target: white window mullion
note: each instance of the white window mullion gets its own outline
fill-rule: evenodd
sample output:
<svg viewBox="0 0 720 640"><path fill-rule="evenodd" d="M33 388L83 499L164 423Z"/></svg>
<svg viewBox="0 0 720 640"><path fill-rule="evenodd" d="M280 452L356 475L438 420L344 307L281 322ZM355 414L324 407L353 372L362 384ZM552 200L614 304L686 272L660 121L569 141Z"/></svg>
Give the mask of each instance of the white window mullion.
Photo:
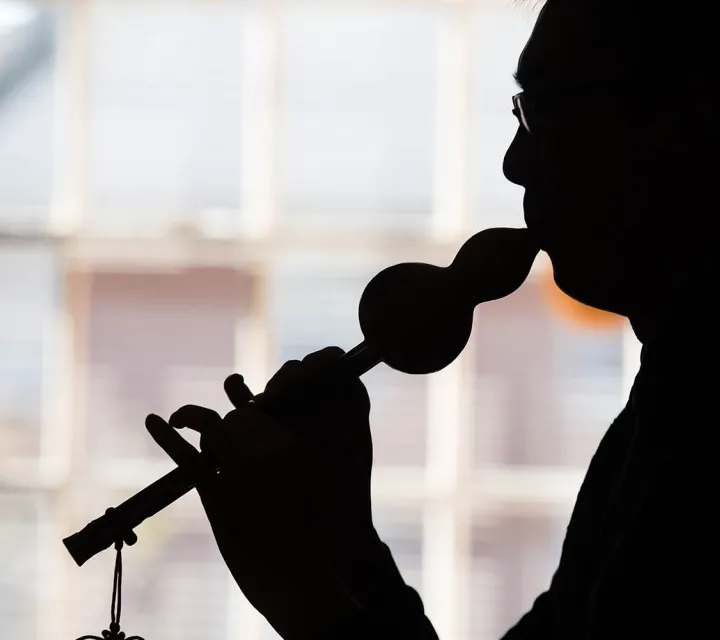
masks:
<svg viewBox="0 0 720 640"><path fill-rule="evenodd" d="M86 446L87 442L85 364L87 360L85 344L88 335L87 310L91 284L89 275L84 274L71 281L67 276L68 266L65 262L64 307L55 319L57 323L47 337L56 340L54 358L48 360L47 375L54 378L52 387L46 378L43 405L43 416L40 469L44 480L52 483L55 494L51 501L52 523L42 527L40 533L41 555L49 562L43 576L47 581L42 587L42 598L48 598L48 608L42 608L38 620L39 638L46 630L50 635L71 636L72 623L78 615L76 594L81 593L84 585L83 572L64 549L59 552L57 546L61 539L78 531L87 524L86 503L90 491L98 492L88 476L87 469L90 464ZM55 464L48 464L43 460L56 460ZM52 545L43 550L42 545Z"/></svg>
<svg viewBox="0 0 720 640"><path fill-rule="evenodd" d="M470 72L470 13L466 2L454 2L448 4L442 19L438 56L439 67L437 93L435 193L435 201L432 219L432 232L434 237L442 241L458 241L467 230L468 188L467 182Z"/></svg>
<svg viewBox="0 0 720 640"><path fill-rule="evenodd" d="M70 475L72 456L72 378L66 374L72 370L71 335L71 324L63 309L44 324L40 439L38 473L41 485L62 490ZM66 593L65 584L69 562L56 552L58 540L71 532L61 530L65 522L62 498L58 502L53 494L44 507L53 512L51 517L42 517L38 526L38 564L43 568L39 578L38 590L37 627L38 638L56 634L69 637L67 606L60 594Z"/></svg>
<svg viewBox="0 0 720 640"><path fill-rule="evenodd" d="M243 36L244 49L241 63L243 67L243 103L241 129L242 177L240 232L243 237L257 239L266 237L274 226L277 206L276 165L278 54L279 24L281 16L279 0L265 0L258 3L247 13Z"/></svg>
<svg viewBox="0 0 720 640"><path fill-rule="evenodd" d="M56 492L47 503L52 515L38 527L38 543L42 568L37 624L38 637L71 637L71 622L77 615L71 593L83 586L81 571L64 549L58 552L59 539L75 532L82 519L77 488L84 486L84 478L78 476L78 465L84 463L84 417L80 410L83 398L79 395L77 361L82 355L74 338L78 336L78 319L72 317L73 311L85 313L83 281L80 292L64 291L63 308L45 325L42 412L39 470L41 482L50 482ZM93 0L77 0L67 4L59 21L53 80L53 187L50 206L48 229L52 234L71 235L80 231L85 218L88 198L88 178L89 122L88 105L89 73ZM72 305L69 295L81 295L81 305ZM67 261L62 261L63 277L67 287Z"/></svg>
<svg viewBox="0 0 720 640"><path fill-rule="evenodd" d="M268 288L267 265L257 271L257 277L253 283L252 302L249 314L238 321L235 332L234 371L240 373L244 376L246 383L253 393L260 393L274 372L271 371L273 346L267 294ZM265 618L249 603L231 576L228 583L230 605L227 623L227 640L238 638L249 640L261 640L264 636L264 630L267 625Z"/></svg>
<svg viewBox="0 0 720 640"><path fill-rule="evenodd" d="M428 382L428 419L426 481L427 502L424 515L423 568L423 595L427 613L441 638L461 640L467 637L468 622L467 599L470 592L471 542L471 505L468 491L472 460L472 448L465 404L467 398L463 388L466 378L467 356L463 354L444 370L430 375ZM435 179L435 200L431 226L434 241L460 243L467 233L467 174L468 104L470 77L470 23L467 2L456 2L445 5L439 39L438 62Z"/></svg>
<svg viewBox="0 0 720 640"><path fill-rule="evenodd" d="M65 14L58 22L58 43L55 55L53 119L53 192L51 201L49 226L51 232L63 235L76 233L81 227L85 219L88 196L89 111L88 106L92 10L93 0L75 0L67 4Z"/></svg>
<svg viewBox="0 0 720 640"><path fill-rule="evenodd" d="M471 454L464 408L463 380L466 357L462 354L455 362L441 371L431 375L428 381L428 430L426 476L426 488L427 504L425 510L423 556L423 595L427 611L440 637L462 640L467 626L466 600L470 590L469 573L471 554L471 527L469 489Z"/></svg>
<svg viewBox="0 0 720 640"><path fill-rule="evenodd" d="M241 150L242 156L240 237L252 240L266 239L274 229L277 210L277 101L279 25L281 17L281 3L277 0L263 0L254 5L247 14L244 28L243 72L243 104L241 130ZM265 262L258 272L258 280L253 283L253 294L250 314L238 322L235 334L234 370L243 375L249 388L256 393L262 390L271 375L272 345L267 297L267 266ZM231 576L228 583L230 605L227 626L227 639L241 637L250 640L261 640L267 623L240 591ZM271 260L271 254L264 255L264 261Z"/></svg>
<svg viewBox="0 0 720 640"><path fill-rule="evenodd" d="M500 586L498 578L498 569L497 562L491 559L482 558L473 560L473 587L470 593L474 600L472 604L475 611L472 616L474 622L472 640L498 640L502 635L502 631L497 623L498 615L501 610L501 601L498 596Z"/></svg>
<svg viewBox="0 0 720 640"><path fill-rule="evenodd" d="M73 430L72 407L73 379L68 373L72 368L72 320L65 309L60 309L44 323L42 350L43 354L39 468L40 481L43 486L56 486L67 481L71 471Z"/></svg>

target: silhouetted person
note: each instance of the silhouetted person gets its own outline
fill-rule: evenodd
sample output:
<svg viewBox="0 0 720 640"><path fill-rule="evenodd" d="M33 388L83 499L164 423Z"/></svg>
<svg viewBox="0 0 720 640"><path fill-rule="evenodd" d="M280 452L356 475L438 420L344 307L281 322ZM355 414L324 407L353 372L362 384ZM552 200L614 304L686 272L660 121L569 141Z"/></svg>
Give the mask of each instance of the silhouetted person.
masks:
<svg viewBox="0 0 720 640"><path fill-rule="evenodd" d="M717 344L714 293L718 268L715 223L718 140L717 38L712 15L703 4L605 0L548 0L519 62L517 78L524 91L513 102L520 126L503 162L506 178L525 188L525 221L551 259L559 288L583 303L627 316L643 347L642 364L627 405L602 439L578 496L555 576L530 611L504 636L505 640L598 640L708 637L718 633L715 606L718 546L716 458ZM286 639L435 638L417 594L404 583L372 524L369 487L372 458L368 398L362 383L333 380L278 422L247 403L250 393L237 375L225 383L236 409L223 420L212 411L185 406L169 422L201 431L202 445L220 458L223 471L214 481L198 488L223 557L245 595ZM331 348L284 366L268 385L265 395L279 393L341 354ZM197 452L158 417L148 418L148 429L179 464L192 461Z"/></svg>

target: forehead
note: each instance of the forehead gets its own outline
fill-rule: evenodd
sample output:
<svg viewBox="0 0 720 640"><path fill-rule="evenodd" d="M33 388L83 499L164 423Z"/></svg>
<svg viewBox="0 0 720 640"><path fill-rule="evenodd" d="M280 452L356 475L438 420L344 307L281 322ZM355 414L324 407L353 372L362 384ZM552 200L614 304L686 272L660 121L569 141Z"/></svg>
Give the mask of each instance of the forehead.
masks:
<svg viewBox="0 0 720 640"><path fill-rule="evenodd" d="M516 79L524 90L545 89L557 87L562 88L588 83L597 77L602 68L602 56L599 49L591 43L589 24L591 2L574 0L548 0L541 10L529 40L519 58Z"/></svg>

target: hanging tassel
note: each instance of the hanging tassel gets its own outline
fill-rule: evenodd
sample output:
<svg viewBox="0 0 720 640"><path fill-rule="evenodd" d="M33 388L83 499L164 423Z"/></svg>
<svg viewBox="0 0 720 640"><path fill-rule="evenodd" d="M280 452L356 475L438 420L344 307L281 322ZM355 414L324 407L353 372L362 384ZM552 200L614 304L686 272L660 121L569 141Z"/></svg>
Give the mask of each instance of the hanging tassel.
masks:
<svg viewBox="0 0 720 640"><path fill-rule="evenodd" d="M113 580L113 588L111 606L111 622L108 629L102 631L102 636L90 635L82 636L76 640L145 640L139 636L133 636L126 638L125 633L120 630L121 599L122 581L122 548L124 543L122 539L115 541L116 557ZM136 539L133 533L131 537L133 544ZM113 509L108 509L109 513Z"/></svg>

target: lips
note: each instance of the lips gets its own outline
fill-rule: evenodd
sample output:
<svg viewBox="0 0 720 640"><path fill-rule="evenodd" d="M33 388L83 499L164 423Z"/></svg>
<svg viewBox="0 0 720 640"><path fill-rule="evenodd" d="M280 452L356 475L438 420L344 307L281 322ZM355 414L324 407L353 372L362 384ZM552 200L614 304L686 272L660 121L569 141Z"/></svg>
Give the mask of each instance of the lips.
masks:
<svg viewBox="0 0 720 640"><path fill-rule="evenodd" d="M531 197L527 190L526 190L523 197L523 206L524 216L525 222L529 229L536 226L538 222L538 216L536 208L533 205Z"/></svg>
<svg viewBox="0 0 720 640"><path fill-rule="evenodd" d="M526 189L523 199L524 218L526 226L541 250L549 254L560 250L564 253L566 249L567 239L569 229L568 224L568 217L561 208L556 205L553 198L544 194L539 195L538 191Z"/></svg>
<svg viewBox="0 0 720 640"><path fill-rule="evenodd" d="M543 251L547 252L551 239L547 223L545 218L540 212L540 208L534 205L526 190L523 200L524 218L526 226L538 245Z"/></svg>

